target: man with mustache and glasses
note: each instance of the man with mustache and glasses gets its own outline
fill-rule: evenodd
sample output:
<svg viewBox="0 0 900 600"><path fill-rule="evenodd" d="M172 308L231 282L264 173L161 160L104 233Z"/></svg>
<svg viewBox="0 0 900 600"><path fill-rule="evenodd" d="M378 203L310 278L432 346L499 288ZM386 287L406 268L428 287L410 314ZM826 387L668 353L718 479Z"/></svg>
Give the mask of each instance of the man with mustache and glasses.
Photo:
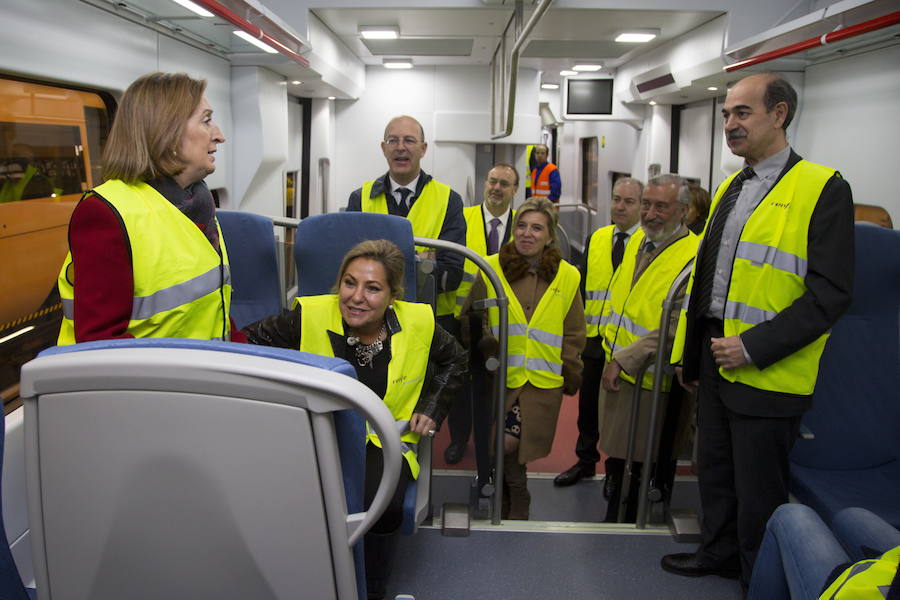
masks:
<svg viewBox="0 0 900 600"><path fill-rule="evenodd" d="M802 160L789 146L785 131L797 109L797 93L782 77L767 73L744 78L728 92L723 109L725 139L734 154L745 158L745 168L724 181L716 193L688 289L688 297L680 318L671 362L684 364L679 376L686 388L698 390L698 476L703 517L701 545L696 553L666 555L661 561L664 570L687 576L717 575L738 576L746 589L767 520L778 506L788 501L789 453L798 434L801 415L810 407L820 359L830 328L851 303L854 263L853 207L850 187L836 170Z"/></svg>
<svg viewBox="0 0 900 600"><path fill-rule="evenodd" d="M699 240L682 222L690 199L687 183L678 175L664 174L650 179L644 189L641 204L641 227L644 239L627 247L621 264L614 274L609 290L609 313L601 333L607 363L600 380L606 395L601 400L600 450L611 458L606 476L608 502L606 522L616 522L622 493L626 504L624 522L634 522L636 518L640 463L634 462L633 476L628 490L622 490L623 467L626 455L632 401L636 386L642 387L635 444L636 456L642 457L649 429L654 372L651 366L638 383L637 376L644 365L652 363L656 354L663 303L676 277L694 258ZM668 394L672 384L672 376L663 376L661 409L657 416L657 432L666 420L677 424L672 450L655 449L654 454L673 456L684 440L691 411L682 406L668 406Z"/></svg>
<svg viewBox="0 0 900 600"><path fill-rule="evenodd" d="M422 124L412 117L404 115L392 118L385 128L381 149L388 165L388 172L351 193L346 210L391 214L406 218L411 222L414 236L443 240L466 245L466 222L463 215L463 203L459 194L446 185L435 180L421 169L420 162L427 150ZM436 314L438 324L459 339L460 335L459 321L454 316L456 305L456 291L462 279L464 260L462 255L443 250L419 249L422 258L433 258L436 262L433 272L437 290ZM462 456L464 445L456 451L445 453L449 463L458 462ZM448 451L456 447L451 444Z"/></svg>

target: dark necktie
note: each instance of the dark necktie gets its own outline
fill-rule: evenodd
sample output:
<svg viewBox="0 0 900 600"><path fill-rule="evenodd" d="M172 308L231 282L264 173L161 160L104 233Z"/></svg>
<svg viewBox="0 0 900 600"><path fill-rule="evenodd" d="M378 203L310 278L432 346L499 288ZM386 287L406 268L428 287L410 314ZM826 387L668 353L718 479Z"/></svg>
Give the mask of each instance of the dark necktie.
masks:
<svg viewBox="0 0 900 600"><path fill-rule="evenodd" d="M490 220L491 229L487 238L487 250L489 256L497 253L499 249L499 233L498 228L501 222L500 219L496 217Z"/></svg>
<svg viewBox="0 0 900 600"><path fill-rule="evenodd" d="M720 202L713 216L713 220L704 237L701 259L695 278L695 284L696 294L692 293L697 302L697 315L702 318L709 310L719 247L727 218L734 207L739 196L744 182L755 174L751 167L745 167L732 181L723 198Z"/></svg>
<svg viewBox="0 0 900 600"><path fill-rule="evenodd" d="M405 209L410 209L407 205L407 200L409 196L413 191L407 188L401 187L396 190L400 195L401 198L398 204Z"/></svg>
<svg viewBox="0 0 900 600"><path fill-rule="evenodd" d="M655 250L656 247L653 241L648 241L645 246L644 248L644 252L649 255L651 253Z"/></svg>
<svg viewBox="0 0 900 600"><path fill-rule="evenodd" d="M620 265L624 255L625 247L625 239L628 233L622 232L615 233L616 239L612 249L612 265L614 270Z"/></svg>

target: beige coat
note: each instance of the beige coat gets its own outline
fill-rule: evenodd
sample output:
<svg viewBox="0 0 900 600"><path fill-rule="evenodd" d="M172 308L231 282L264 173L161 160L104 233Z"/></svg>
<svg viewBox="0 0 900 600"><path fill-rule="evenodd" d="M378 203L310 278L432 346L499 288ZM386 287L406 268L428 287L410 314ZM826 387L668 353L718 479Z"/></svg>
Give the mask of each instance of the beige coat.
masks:
<svg viewBox="0 0 900 600"><path fill-rule="evenodd" d="M610 457L626 458L628 434L635 386L620 377L620 392L601 392L599 417L600 421L600 450ZM618 350L614 358L626 373L636 376L643 365L654 360L659 336L659 329L654 329L630 345ZM634 458L638 461L643 460L650 419L652 391L642 390L641 395ZM632 285L638 280L652 261L670 244L688 235L688 229L682 225L672 236L648 255L641 253L635 266ZM688 436L694 401L686 394L678 418L678 426L674 451L679 452ZM660 410L658 414L657 429L658 433L665 418L668 394L664 393L661 397ZM670 351L678 319L678 311L673 311L670 320L668 347ZM677 305L683 301L683 291L676 299ZM673 281L679 273L671 273ZM655 446L654 457L658 450ZM676 380L672 385L678 385Z"/></svg>
<svg viewBox="0 0 900 600"><path fill-rule="evenodd" d="M519 462L523 464L547 456L551 450L563 394L575 394L580 387L583 365L580 355L586 343L586 330L583 302L579 291L575 296L564 320L562 356L564 385L560 388L548 389L537 388L528 383L521 387L507 390L506 411L510 410L517 398L522 412L522 431L519 449ZM512 290L523 309L526 318L530 320L539 302L556 273L560 258L556 248L546 250L542 262L537 269L523 269L512 242L501 248L501 263ZM471 300L485 298L485 285L480 278L473 288ZM485 339L496 343L485 320Z"/></svg>

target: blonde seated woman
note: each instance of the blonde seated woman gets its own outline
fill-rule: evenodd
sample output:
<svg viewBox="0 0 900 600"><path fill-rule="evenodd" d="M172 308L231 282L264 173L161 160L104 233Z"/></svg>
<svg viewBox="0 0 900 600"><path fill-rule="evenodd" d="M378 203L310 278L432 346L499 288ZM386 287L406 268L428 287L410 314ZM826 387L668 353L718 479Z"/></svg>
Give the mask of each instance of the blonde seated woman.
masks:
<svg viewBox="0 0 900 600"><path fill-rule="evenodd" d="M526 463L547 456L551 450L563 394L574 394L580 389L582 365L580 355L586 343L586 331L583 302L579 291L580 275L577 269L563 259L556 245L557 212L553 203L544 198L531 198L517 209L512 241L503 246L498 254L488 257L488 261L500 277L509 302L508 354L503 495L502 518L529 519L530 497L527 487ZM495 354L499 331L499 312L495 307L488 310L483 342L485 355ZM482 277L473 287L472 300L495 295Z"/></svg>
<svg viewBox="0 0 900 600"><path fill-rule="evenodd" d="M433 436L446 414L461 385L467 362L466 352L450 334L436 324L430 305L402 302L404 258L397 246L385 239L358 243L344 257L333 294L295 298L293 309L266 318L243 329L250 343L294 349L345 359L354 366L358 379L384 400L397 423L404 453L400 479L388 509L365 537L366 580L369 598L383 598L389 574L394 536L402 521L403 498L409 482L417 478L419 471L415 447L422 435ZM367 436L366 455L365 509L371 505L383 470L383 457L379 438L371 433Z"/></svg>

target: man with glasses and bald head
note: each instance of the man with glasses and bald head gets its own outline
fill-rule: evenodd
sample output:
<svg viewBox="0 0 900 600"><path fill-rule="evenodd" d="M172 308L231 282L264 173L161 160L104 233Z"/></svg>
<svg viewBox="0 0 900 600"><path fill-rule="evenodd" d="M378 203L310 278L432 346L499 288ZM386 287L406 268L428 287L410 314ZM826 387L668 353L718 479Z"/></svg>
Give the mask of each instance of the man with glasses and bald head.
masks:
<svg viewBox="0 0 900 600"><path fill-rule="evenodd" d="M423 127L415 118L403 115L392 118L385 128L381 148L388 165L388 172L351 193L346 210L390 214L406 218L411 222L414 235L466 245L466 223L463 213L463 203L459 194L446 185L437 181L421 169L420 163L427 149ZM455 337L460 339L460 326L456 315L456 291L462 281L465 258L461 255L442 250L422 250L420 256L435 259L434 275L437 295L436 306L437 323ZM444 456L448 463L460 461L465 447L451 444Z"/></svg>

